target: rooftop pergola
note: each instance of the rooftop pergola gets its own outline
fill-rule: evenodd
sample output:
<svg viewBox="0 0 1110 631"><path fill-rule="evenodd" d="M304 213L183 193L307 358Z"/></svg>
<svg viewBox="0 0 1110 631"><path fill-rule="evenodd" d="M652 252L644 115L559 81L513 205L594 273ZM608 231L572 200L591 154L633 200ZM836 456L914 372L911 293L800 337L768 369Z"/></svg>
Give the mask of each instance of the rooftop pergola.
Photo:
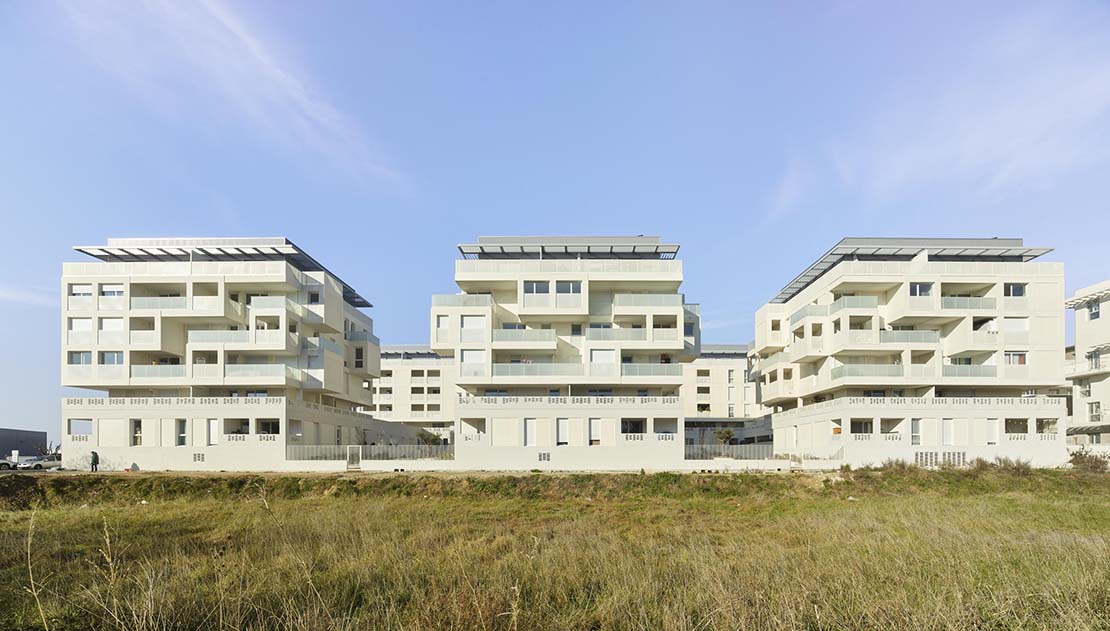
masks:
<svg viewBox="0 0 1110 631"><path fill-rule="evenodd" d="M560 259L674 259L679 249L679 244L663 244L658 236L640 236L619 237L591 236L581 237L537 237L533 236L479 237L476 244L459 244L458 248L463 259L541 259L545 258Z"/></svg>
<svg viewBox="0 0 1110 631"><path fill-rule="evenodd" d="M252 238L110 238L105 246L74 246L75 250L106 262L238 261L258 261L283 260L302 271L323 271L337 280L342 286L345 301L353 306L363 308L373 307L370 303L345 282L285 237L256 237Z"/></svg>
<svg viewBox="0 0 1110 631"><path fill-rule="evenodd" d="M770 303L784 304L840 262L847 260L908 260L927 250L931 258L942 260L992 261L1014 261L1027 262L1050 252L1051 248L1024 247L1022 239L989 238L985 239L965 238L844 238L783 288Z"/></svg>

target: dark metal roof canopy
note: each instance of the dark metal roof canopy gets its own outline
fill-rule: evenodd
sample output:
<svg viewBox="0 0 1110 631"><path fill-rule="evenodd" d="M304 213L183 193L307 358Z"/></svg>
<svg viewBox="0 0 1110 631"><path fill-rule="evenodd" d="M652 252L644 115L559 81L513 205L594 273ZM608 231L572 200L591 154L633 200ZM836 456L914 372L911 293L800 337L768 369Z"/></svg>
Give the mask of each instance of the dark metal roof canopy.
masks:
<svg viewBox="0 0 1110 631"><path fill-rule="evenodd" d="M106 262L175 261L256 261L283 260L302 271L323 271L337 280L343 287L344 300L355 307L368 308L373 306L349 285L285 237L257 237L246 238L109 238L107 246L74 246L75 250Z"/></svg>
<svg viewBox="0 0 1110 631"><path fill-rule="evenodd" d="M674 259L680 246L676 244L664 244L659 237L641 235L629 237L580 236L576 237L532 237L524 236L512 237L479 237L477 244L459 244L458 248L463 259L659 259Z"/></svg>
<svg viewBox="0 0 1110 631"><path fill-rule="evenodd" d="M781 290L771 303L784 303L843 260L909 260L926 250L931 260L1011 262L1027 262L1052 251L1052 248L1038 248L1024 247L1022 239L985 238L844 238Z"/></svg>

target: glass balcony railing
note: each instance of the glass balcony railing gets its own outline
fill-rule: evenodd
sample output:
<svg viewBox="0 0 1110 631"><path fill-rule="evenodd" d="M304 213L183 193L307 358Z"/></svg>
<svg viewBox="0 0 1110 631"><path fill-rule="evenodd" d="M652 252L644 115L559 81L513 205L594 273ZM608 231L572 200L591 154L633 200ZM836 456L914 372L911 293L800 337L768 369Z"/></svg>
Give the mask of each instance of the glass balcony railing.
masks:
<svg viewBox="0 0 1110 631"><path fill-rule="evenodd" d="M278 378L288 376L292 376L293 372L292 368L283 364L229 364L225 366L225 377L236 378L250 378L257 377Z"/></svg>
<svg viewBox="0 0 1110 631"><path fill-rule="evenodd" d="M885 343L934 343L939 342L940 336L938 331L924 330L903 330L885 331L880 331L879 338L880 342Z"/></svg>
<svg viewBox="0 0 1110 631"><path fill-rule="evenodd" d="M996 306L996 299L987 297L970 297L942 296L941 301L941 305L942 309L994 309Z"/></svg>
<svg viewBox="0 0 1110 631"><path fill-rule="evenodd" d="M833 379L857 377L899 377L903 375L903 366L899 364L847 364L832 368L831 377Z"/></svg>
<svg viewBox="0 0 1110 631"><path fill-rule="evenodd" d="M554 342L556 339L555 331L550 329L494 329L492 332L492 338L493 342Z"/></svg>
<svg viewBox="0 0 1110 631"><path fill-rule="evenodd" d="M669 307L683 306L683 296L680 294L615 294L613 298L613 305L617 307L652 307L656 306Z"/></svg>
<svg viewBox="0 0 1110 631"><path fill-rule="evenodd" d="M843 309L852 308L860 308L864 309L877 308L879 303L877 296L842 296L829 305L828 314L833 314Z"/></svg>
<svg viewBox="0 0 1110 631"><path fill-rule="evenodd" d="M493 376L575 376L584 374L584 365L576 363L494 363L493 368Z"/></svg>
<svg viewBox="0 0 1110 631"><path fill-rule="evenodd" d="M131 309L186 309L188 305L187 297L182 296L160 297L150 296L133 296L131 299Z"/></svg>
<svg viewBox="0 0 1110 631"><path fill-rule="evenodd" d="M455 307L479 307L492 305L492 296L488 294L448 294L444 295L432 295L432 306Z"/></svg>
<svg viewBox="0 0 1110 631"><path fill-rule="evenodd" d="M811 316L821 316L828 315L829 311L829 305L822 305L810 304L812 305L807 305L796 311L790 316L790 322L792 325L805 318Z"/></svg>
<svg viewBox="0 0 1110 631"><path fill-rule="evenodd" d="M997 366L991 365L944 365L942 368L942 375L946 377L995 377L997 374Z"/></svg>
<svg viewBox="0 0 1110 631"><path fill-rule="evenodd" d="M682 375L682 366L678 364L627 363L621 365L621 375L628 377L674 377Z"/></svg>
<svg viewBox="0 0 1110 631"><path fill-rule="evenodd" d="M374 334L364 331L350 331L347 335L347 339L353 342L369 342L374 344L380 346L380 341Z"/></svg>
<svg viewBox="0 0 1110 631"><path fill-rule="evenodd" d="M131 377L136 378L184 378L186 374L186 366L182 365L131 365Z"/></svg>
<svg viewBox="0 0 1110 631"><path fill-rule="evenodd" d="M189 330L187 336L188 343L248 343L250 339L249 331L245 330Z"/></svg>
<svg viewBox="0 0 1110 631"><path fill-rule="evenodd" d="M602 341L645 341L647 338L647 329L639 328L586 328L586 337L589 340Z"/></svg>

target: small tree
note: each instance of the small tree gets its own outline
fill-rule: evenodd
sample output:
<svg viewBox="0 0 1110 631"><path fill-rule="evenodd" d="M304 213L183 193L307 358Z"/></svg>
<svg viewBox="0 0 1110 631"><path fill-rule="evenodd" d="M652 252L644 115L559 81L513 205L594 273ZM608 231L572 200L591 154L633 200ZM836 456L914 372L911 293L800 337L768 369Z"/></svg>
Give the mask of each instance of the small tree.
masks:
<svg viewBox="0 0 1110 631"><path fill-rule="evenodd" d="M427 445L441 445L441 439L436 435L424 429L420 429L417 436L418 441L422 444Z"/></svg>
<svg viewBox="0 0 1110 631"><path fill-rule="evenodd" d="M734 433L732 429L726 428L723 428L715 430L714 434L719 443L723 445L728 444L734 437Z"/></svg>

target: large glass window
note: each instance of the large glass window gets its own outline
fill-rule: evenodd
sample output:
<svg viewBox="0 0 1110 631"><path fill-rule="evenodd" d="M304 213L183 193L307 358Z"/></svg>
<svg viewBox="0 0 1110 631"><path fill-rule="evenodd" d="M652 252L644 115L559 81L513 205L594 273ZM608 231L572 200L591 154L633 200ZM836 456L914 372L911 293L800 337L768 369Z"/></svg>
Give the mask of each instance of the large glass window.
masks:
<svg viewBox="0 0 1110 631"><path fill-rule="evenodd" d="M1004 355L1006 365L1026 365L1027 361L1027 352L1020 352L1006 351Z"/></svg>
<svg viewBox="0 0 1110 631"><path fill-rule="evenodd" d="M1004 296L1009 297L1022 297L1026 296L1026 283L1004 283Z"/></svg>
<svg viewBox="0 0 1110 631"><path fill-rule="evenodd" d="M529 294L549 294L549 281L524 281L524 293Z"/></svg>
<svg viewBox="0 0 1110 631"><path fill-rule="evenodd" d="M124 363L123 352L121 351L100 351L100 365L121 365Z"/></svg>
<svg viewBox="0 0 1110 631"><path fill-rule="evenodd" d="M92 351L68 351L68 361L69 365L88 365L92 364Z"/></svg>
<svg viewBox="0 0 1110 631"><path fill-rule="evenodd" d="M911 282L909 288L911 296L920 296L924 297L931 296L933 283L915 282Z"/></svg>
<svg viewBox="0 0 1110 631"><path fill-rule="evenodd" d="M581 294L581 281L556 281L556 291L560 294ZM542 294L547 292L538 292Z"/></svg>
<svg viewBox="0 0 1110 631"><path fill-rule="evenodd" d="M1099 319L1100 315L1100 304L1097 299L1092 301L1088 305L1088 320L1094 320Z"/></svg>

